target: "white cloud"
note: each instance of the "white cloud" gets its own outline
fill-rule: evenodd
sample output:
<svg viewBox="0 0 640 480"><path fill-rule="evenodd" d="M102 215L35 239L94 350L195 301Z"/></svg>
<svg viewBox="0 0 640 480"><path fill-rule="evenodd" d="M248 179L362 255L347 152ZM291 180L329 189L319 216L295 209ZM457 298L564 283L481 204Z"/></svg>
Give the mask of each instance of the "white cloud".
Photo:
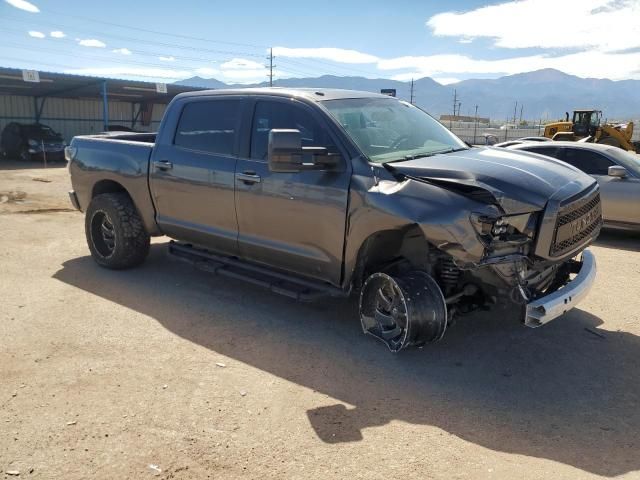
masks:
<svg viewBox="0 0 640 480"><path fill-rule="evenodd" d="M40 11L38 7L31 3L24 0L5 0L6 3L14 7L28 12L35 13L39 13Z"/></svg>
<svg viewBox="0 0 640 480"><path fill-rule="evenodd" d="M39 31L29 31L28 34L32 37L37 38L41 38L39 39L45 38L46 35L43 33Z"/></svg>
<svg viewBox="0 0 640 480"><path fill-rule="evenodd" d="M132 53L129 49L125 48L120 48L112 50L113 53L118 53L124 55L131 55Z"/></svg>
<svg viewBox="0 0 640 480"><path fill-rule="evenodd" d="M71 69L65 70L65 73L80 75L112 77L135 77L148 79L165 80L176 80L190 77L194 75L194 72L186 70L178 70L154 68L141 68L135 67L122 66L118 67L92 67L76 69Z"/></svg>
<svg viewBox="0 0 640 480"><path fill-rule="evenodd" d="M171 56L159 56L158 59L162 61L168 62L172 62L175 61L175 57Z"/></svg>
<svg viewBox="0 0 640 480"><path fill-rule="evenodd" d="M66 34L64 32L60 31L51 31L50 34L51 37L56 38L62 38L66 37Z"/></svg>
<svg viewBox="0 0 640 480"><path fill-rule="evenodd" d="M534 55L495 60L478 60L462 55L409 56L383 60L378 63L378 68L382 70L388 70L411 69L413 73L396 75L396 78L403 76L403 78L434 76L448 77L452 74L514 74L548 68L553 68L571 74L583 77L608 78L615 80L634 78L640 79L640 72L637 67L640 63L640 52L622 53L609 53L597 51L587 51L553 57L546 55Z"/></svg>
<svg viewBox="0 0 640 480"><path fill-rule="evenodd" d="M79 39L78 41L79 45L87 47L103 48L107 47L105 43L99 40L95 39Z"/></svg>
<svg viewBox="0 0 640 480"><path fill-rule="evenodd" d="M447 12L435 15L428 20L427 24L433 31L434 35L466 38L481 37L494 39L495 46L510 49L535 47L554 49L568 48L593 49L604 51L612 51L640 46L640 0L518 0L487 6L464 12Z"/></svg>
<svg viewBox="0 0 640 480"><path fill-rule="evenodd" d="M203 67L195 70L195 74L206 77L213 77L221 73L219 71L213 68L207 67Z"/></svg>
<svg viewBox="0 0 640 480"><path fill-rule="evenodd" d="M233 59L223 63L220 66L221 71L219 73L227 81L238 83L253 83L263 81L266 79L266 67L262 63L242 58L233 58Z"/></svg>
<svg viewBox="0 0 640 480"><path fill-rule="evenodd" d="M263 64L255 61L239 58L234 58L231 60L223 63L219 66L224 70L254 70L261 69L265 68Z"/></svg>
<svg viewBox="0 0 640 480"><path fill-rule="evenodd" d="M309 58L322 59L342 63L360 64L373 63L377 62L379 58L375 56L354 50L337 48L299 48L273 47L273 56L291 58Z"/></svg>

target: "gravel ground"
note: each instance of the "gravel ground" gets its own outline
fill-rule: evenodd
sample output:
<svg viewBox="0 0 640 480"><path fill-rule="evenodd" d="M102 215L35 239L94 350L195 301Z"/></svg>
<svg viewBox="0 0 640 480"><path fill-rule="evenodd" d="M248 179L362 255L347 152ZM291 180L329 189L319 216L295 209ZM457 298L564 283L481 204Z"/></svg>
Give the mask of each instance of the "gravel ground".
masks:
<svg viewBox="0 0 640 480"><path fill-rule="evenodd" d="M139 269L114 273L97 267L88 256L81 213L69 211L67 171L63 168L37 169L4 163L0 173L0 478L80 479L85 478L304 478L537 479L640 478L640 315L638 311L640 268L640 235L605 232L594 248L600 270L596 286L585 302L565 316L535 331L496 315L476 315L459 321L439 344L395 355L360 332L354 300L334 300L304 305L242 283L199 272L166 256L166 238L155 239L149 260Z"/></svg>

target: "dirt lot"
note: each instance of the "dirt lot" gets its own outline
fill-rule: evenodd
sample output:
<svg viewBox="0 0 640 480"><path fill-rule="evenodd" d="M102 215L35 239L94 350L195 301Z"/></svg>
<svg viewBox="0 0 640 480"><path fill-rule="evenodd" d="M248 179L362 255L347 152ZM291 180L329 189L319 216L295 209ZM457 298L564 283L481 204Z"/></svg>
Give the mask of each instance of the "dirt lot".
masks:
<svg viewBox="0 0 640 480"><path fill-rule="evenodd" d="M600 268L596 287L580 308L538 330L529 330L512 321L485 315L460 320L440 344L394 356L360 331L354 301L339 300L305 306L245 284L198 272L166 257L164 239L156 239L148 263L134 271L114 272L99 268L90 260L84 239L82 214L68 210L66 169L17 169L9 163L0 172L0 479L17 470L22 478L310 478L531 479L640 478L640 235L605 233L594 248Z"/></svg>

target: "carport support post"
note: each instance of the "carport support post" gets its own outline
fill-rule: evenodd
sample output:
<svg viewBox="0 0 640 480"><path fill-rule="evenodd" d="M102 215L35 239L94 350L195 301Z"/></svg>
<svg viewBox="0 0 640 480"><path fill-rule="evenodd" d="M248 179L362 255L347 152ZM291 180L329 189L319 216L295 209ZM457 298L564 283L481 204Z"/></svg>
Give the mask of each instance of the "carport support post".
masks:
<svg viewBox="0 0 640 480"><path fill-rule="evenodd" d="M108 131L109 121L108 116L109 118L108 105L107 86L107 82L105 79L102 83L103 110L103 129L105 132Z"/></svg>

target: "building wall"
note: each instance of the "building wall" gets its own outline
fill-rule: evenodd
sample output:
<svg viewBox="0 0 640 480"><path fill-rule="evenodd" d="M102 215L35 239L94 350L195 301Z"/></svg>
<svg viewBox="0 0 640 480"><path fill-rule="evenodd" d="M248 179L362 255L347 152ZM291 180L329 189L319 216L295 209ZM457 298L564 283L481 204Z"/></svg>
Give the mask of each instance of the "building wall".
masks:
<svg viewBox="0 0 640 480"><path fill-rule="evenodd" d="M41 116L40 122L49 126L63 135L66 141L70 141L73 136L78 135L98 133L103 130L102 100L86 99L47 98ZM8 122L35 123L35 106L33 97L0 95L0 132ZM130 126L132 114L132 103L111 100L108 102L109 108L109 123ZM154 104L152 120L150 126L143 126L138 122L135 130L148 131L156 131L166 107L164 104Z"/></svg>

